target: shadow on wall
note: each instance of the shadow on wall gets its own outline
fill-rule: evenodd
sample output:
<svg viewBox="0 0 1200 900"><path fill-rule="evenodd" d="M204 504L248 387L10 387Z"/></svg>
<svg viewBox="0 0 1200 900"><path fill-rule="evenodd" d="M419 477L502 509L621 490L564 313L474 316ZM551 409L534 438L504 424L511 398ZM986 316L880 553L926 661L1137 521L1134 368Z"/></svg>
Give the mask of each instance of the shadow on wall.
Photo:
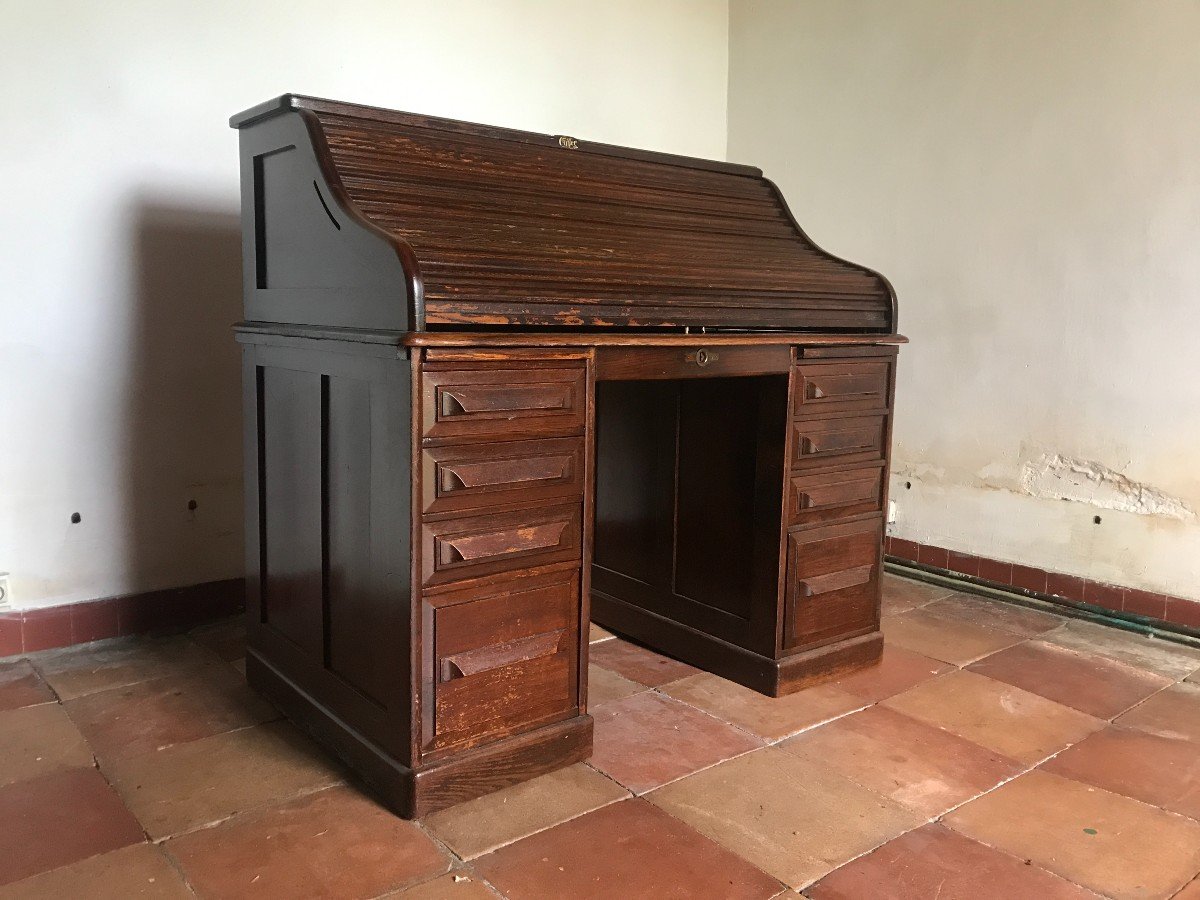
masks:
<svg viewBox="0 0 1200 900"><path fill-rule="evenodd" d="M241 318L241 249L239 216L231 213L139 201L132 215L135 304L130 329L130 362L126 392L126 439L116 466L123 472L128 580L144 591L241 577L243 566L240 353L230 326Z"/></svg>

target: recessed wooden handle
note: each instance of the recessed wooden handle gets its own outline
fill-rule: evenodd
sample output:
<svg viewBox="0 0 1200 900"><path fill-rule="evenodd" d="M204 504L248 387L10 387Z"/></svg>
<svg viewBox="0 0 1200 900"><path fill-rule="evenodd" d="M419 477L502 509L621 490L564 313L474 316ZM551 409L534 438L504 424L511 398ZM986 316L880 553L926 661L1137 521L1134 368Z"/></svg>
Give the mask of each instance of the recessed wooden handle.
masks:
<svg viewBox="0 0 1200 900"><path fill-rule="evenodd" d="M444 657L440 661L440 682L446 682L487 672L520 662L546 657L557 653L564 629L557 630Z"/></svg>
<svg viewBox="0 0 1200 900"><path fill-rule="evenodd" d="M874 566L869 564L824 575L816 576L800 580L797 585L800 596L809 597L867 583L870 579Z"/></svg>
<svg viewBox="0 0 1200 900"><path fill-rule="evenodd" d="M450 417L467 415L557 411L567 409L569 400L566 386L554 383L537 383L509 385L467 385L439 388L438 414L442 417Z"/></svg>

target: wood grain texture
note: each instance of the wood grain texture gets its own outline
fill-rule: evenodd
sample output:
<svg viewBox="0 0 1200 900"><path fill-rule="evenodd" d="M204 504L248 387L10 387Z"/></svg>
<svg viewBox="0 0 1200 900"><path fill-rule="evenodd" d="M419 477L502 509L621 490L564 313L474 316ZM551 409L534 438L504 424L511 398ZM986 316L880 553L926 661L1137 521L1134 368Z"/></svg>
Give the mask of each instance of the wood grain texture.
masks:
<svg viewBox="0 0 1200 900"><path fill-rule="evenodd" d="M449 325L678 327L697 326L886 332L894 329L894 294L882 275L822 251L799 229L777 188L756 169L576 141L562 143L556 138L290 95L234 118L234 126L251 130L278 113L303 115L313 126L313 141L332 191L358 217L393 240L411 282L417 329Z"/></svg>
<svg viewBox="0 0 1200 900"><path fill-rule="evenodd" d="M244 348L250 680L360 771L402 815L417 815L569 764L589 754L592 724L586 713L589 609L594 599L598 620L673 655L774 696L878 658L880 568L897 344L894 292L881 275L822 251L804 234L777 189L758 169L288 95L239 115L247 320L236 328Z"/></svg>

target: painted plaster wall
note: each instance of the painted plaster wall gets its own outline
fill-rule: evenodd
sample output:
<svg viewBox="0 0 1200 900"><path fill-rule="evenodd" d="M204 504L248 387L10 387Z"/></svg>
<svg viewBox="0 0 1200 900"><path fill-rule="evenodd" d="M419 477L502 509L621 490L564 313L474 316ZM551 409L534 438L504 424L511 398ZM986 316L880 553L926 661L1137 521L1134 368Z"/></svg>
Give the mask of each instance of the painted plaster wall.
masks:
<svg viewBox="0 0 1200 900"><path fill-rule="evenodd" d="M727 7L725 0L620 0L383 2L121 0L115 3L40 3L0 0L0 78L6 90L0 109L0 171L5 211L0 220L0 424L0 571L9 570L17 607L41 606L233 577L242 571L240 422L238 356L229 326L241 316L236 134L225 126L230 114L287 90L671 152L721 157L726 145Z"/></svg>
<svg viewBox="0 0 1200 900"><path fill-rule="evenodd" d="M1200 3L1191 0L1155 2L951 0L732 0L728 157L759 165L780 184L798 220L829 250L887 273L899 293L901 330L913 340L900 354L893 491L898 508L896 536L1052 570L1200 599L1200 354L1194 346L1200 325Z"/></svg>

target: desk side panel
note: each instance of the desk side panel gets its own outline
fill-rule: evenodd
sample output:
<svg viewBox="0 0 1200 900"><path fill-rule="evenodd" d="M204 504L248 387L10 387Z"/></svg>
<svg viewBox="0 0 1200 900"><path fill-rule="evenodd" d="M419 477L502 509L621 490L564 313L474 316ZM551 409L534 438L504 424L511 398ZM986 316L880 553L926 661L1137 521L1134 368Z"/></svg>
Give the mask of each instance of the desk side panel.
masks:
<svg viewBox="0 0 1200 900"><path fill-rule="evenodd" d="M404 331L413 327L419 282L404 259L407 249L403 242L366 222L346 200L338 177L325 165L323 139L303 113L294 112L267 119L240 130L244 295L246 320L301 325Z"/></svg>
<svg viewBox="0 0 1200 900"><path fill-rule="evenodd" d="M244 347L248 629L251 655L344 722L347 726L403 764L411 764L409 673L411 633L409 514L410 373L408 360L259 344Z"/></svg>

